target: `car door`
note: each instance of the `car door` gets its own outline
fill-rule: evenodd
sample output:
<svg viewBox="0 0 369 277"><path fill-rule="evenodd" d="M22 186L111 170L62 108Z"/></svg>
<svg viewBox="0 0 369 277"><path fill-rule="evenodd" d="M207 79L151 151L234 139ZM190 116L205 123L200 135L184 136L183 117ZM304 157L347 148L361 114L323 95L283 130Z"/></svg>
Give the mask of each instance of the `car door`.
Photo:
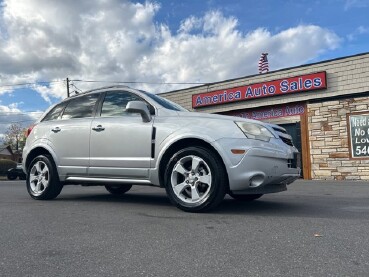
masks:
<svg viewBox="0 0 369 277"><path fill-rule="evenodd" d="M65 107L60 116L56 119L51 116L52 120L45 122L44 127L48 128L48 143L54 151L56 155L59 174L63 176L83 176L87 175L87 170L89 163L89 140L91 128L91 123L96 111L96 106L99 94L95 93L74 98L64 103ZM50 114L53 114L51 110Z"/></svg>
<svg viewBox="0 0 369 277"><path fill-rule="evenodd" d="M107 91L101 104L100 117L98 115L92 122L90 141L90 166L88 172L90 177L138 178L139 179L144 179L148 178L151 158L151 142L153 122L143 122L141 115L129 113L125 110L126 106L129 101L143 101L140 97L127 91Z"/></svg>

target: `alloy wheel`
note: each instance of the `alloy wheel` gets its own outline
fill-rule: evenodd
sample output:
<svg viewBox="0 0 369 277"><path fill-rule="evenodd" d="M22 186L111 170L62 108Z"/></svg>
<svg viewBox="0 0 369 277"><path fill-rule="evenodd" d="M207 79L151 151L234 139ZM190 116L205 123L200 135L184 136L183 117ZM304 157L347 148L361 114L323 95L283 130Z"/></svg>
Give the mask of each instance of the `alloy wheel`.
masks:
<svg viewBox="0 0 369 277"><path fill-rule="evenodd" d="M201 158L197 156L193 155L189 155L181 158L174 166L171 175L171 182L173 190L175 194L178 198L184 202L191 204L198 204L204 202L209 196L212 183L212 178L211 171L207 163Z"/></svg>
<svg viewBox="0 0 369 277"><path fill-rule="evenodd" d="M50 176L49 169L45 162L41 161L37 161L31 168L29 178L30 188L32 192L35 196L41 195L47 188L49 186L50 180Z"/></svg>

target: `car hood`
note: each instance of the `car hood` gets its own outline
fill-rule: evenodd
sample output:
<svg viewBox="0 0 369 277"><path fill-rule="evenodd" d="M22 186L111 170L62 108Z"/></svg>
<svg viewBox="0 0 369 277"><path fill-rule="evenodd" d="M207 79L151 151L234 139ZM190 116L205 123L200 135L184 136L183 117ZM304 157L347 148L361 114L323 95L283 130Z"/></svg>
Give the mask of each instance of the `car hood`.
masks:
<svg viewBox="0 0 369 277"><path fill-rule="evenodd" d="M240 117L231 116L225 115L213 114L194 112L178 112L178 116L180 117L193 118L214 119L215 120L234 121L242 121L246 122L257 123L263 125L275 125L273 124L265 123L263 122L251 119L248 119Z"/></svg>
<svg viewBox="0 0 369 277"><path fill-rule="evenodd" d="M247 122L254 123L265 126L268 129L277 136L278 136L282 133L287 135L286 130L282 127L275 124L268 123L256 120L244 118L240 117L223 115L194 112L177 112L177 115L182 118L195 118L199 119L200 118L202 119L215 120L227 122Z"/></svg>

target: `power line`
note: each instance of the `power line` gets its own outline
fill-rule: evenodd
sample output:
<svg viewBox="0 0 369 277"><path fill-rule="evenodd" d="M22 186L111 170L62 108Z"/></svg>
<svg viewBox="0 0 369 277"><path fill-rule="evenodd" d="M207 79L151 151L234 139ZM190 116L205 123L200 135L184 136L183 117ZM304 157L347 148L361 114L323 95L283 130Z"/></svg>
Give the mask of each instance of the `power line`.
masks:
<svg viewBox="0 0 369 277"><path fill-rule="evenodd" d="M30 116L44 113L44 111L30 111L28 112L0 112L0 117L3 116Z"/></svg>
<svg viewBox="0 0 369 277"><path fill-rule="evenodd" d="M75 95L76 95L83 92L82 90L77 87L74 83L70 83L70 86L74 87L76 89L73 91Z"/></svg>
<svg viewBox="0 0 369 277"><path fill-rule="evenodd" d="M27 86L41 84L48 84L55 83L64 82L64 80L57 80L55 81L46 81L30 82L22 83L10 84L0 85L0 88L14 87L23 86Z"/></svg>
<svg viewBox="0 0 369 277"><path fill-rule="evenodd" d="M197 85L206 84L208 83L200 82L157 82L137 81L113 81L93 80L89 80L76 79L72 80L68 80L71 81L79 82L94 83L107 83L128 84L142 84L161 85ZM65 80L55 80L53 81L45 81L29 82L10 84L6 84L0 85L0 88L14 87L21 86L27 86L40 84L44 84L59 83L67 81Z"/></svg>
<svg viewBox="0 0 369 277"><path fill-rule="evenodd" d="M29 120L17 121L1 122L0 123L2 125L6 125L20 123L31 122L35 122L37 119L33 120Z"/></svg>
<svg viewBox="0 0 369 277"><path fill-rule="evenodd" d="M206 84L208 83L196 82L153 82L135 81L110 81L92 80L86 80L77 79L73 80L69 80L72 81L78 82L95 83L108 83L127 84L142 84L161 85L201 85Z"/></svg>
<svg viewBox="0 0 369 277"><path fill-rule="evenodd" d="M8 113L11 114L21 114L36 113L42 113L43 111L38 110L36 111L23 111L25 112L19 111L0 111L0 114Z"/></svg>
<svg viewBox="0 0 369 277"><path fill-rule="evenodd" d="M93 80L89 80L76 79L72 80L68 80L71 81L79 82L92 83L102 83L123 84L141 84L160 85L201 85L206 84L208 83L198 82L158 82L136 81L113 81ZM29 82L10 84L6 84L0 85L0 88L5 88L18 87L36 85L40 84L44 84L59 83L67 81L65 80L55 80L53 81L45 81Z"/></svg>

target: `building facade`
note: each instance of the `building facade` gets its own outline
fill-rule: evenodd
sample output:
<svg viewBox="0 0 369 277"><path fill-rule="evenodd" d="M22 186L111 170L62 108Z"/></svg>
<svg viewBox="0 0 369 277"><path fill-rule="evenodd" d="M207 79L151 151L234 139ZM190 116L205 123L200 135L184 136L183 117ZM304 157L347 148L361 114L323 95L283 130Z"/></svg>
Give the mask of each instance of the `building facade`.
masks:
<svg viewBox="0 0 369 277"><path fill-rule="evenodd" d="M15 160L14 154L10 146L4 146L4 145L0 147L0 159Z"/></svg>
<svg viewBox="0 0 369 277"><path fill-rule="evenodd" d="M369 53L361 54L322 62L284 69L267 73L243 77L160 94L192 111L238 116L274 123L283 126L293 138L295 145L302 153L303 175L304 179L355 180L369 180Z"/></svg>

